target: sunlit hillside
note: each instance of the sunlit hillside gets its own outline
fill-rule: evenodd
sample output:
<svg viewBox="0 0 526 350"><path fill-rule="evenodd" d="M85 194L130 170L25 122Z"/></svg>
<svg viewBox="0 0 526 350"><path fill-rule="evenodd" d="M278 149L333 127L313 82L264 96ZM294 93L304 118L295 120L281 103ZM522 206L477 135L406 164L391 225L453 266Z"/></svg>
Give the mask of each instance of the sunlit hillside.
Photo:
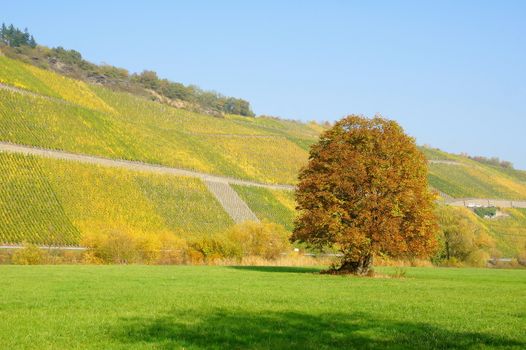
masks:
<svg viewBox="0 0 526 350"><path fill-rule="evenodd" d="M519 252L525 251L526 245L526 209L503 209L503 212L509 216L496 219L485 219L477 217L479 221L495 239L497 245L497 249L505 256L513 256Z"/></svg>
<svg viewBox="0 0 526 350"><path fill-rule="evenodd" d="M160 234L167 232L187 238L193 235L213 234L222 231L233 224L230 218L200 180L192 178L148 174L70 162L0 152L0 243L27 243L62 245L79 245L82 235L94 233L110 234L116 232L131 234Z"/></svg>
<svg viewBox="0 0 526 350"><path fill-rule="evenodd" d="M105 88L92 86L0 56L0 82L35 93L23 94L18 91L0 90L0 140L35 146L103 156L113 158L136 160L269 183L294 183L297 171L306 162L308 145L315 141L319 132L319 126L268 118L256 118L228 115L224 118L202 115L164 105L125 93L114 92Z"/></svg>
<svg viewBox="0 0 526 350"><path fill-rule="evenodd" d="M421 148L428 159L440 162L432 162L429 166L429 181L431 186L448 195L455 198L495 198L521 200L526 199L526 171L519 170L481 163L470 159L464 156L449 154L445 152L428 148Z"/></svg>
<svg viewBox="0 0 526 350"><path fill-rule="evenodd" d="M227 114L222 118L199 114L148 100L142 97L75 80L4 57L0 56L0 141L36 147L175 167L228 177L272 184L295 184L299 169L307 162L309 146L316 141L324 127L314 123L309 124L267 117L247 117ZM233 221L199 179L149 174L77 163L4 153L0 153L1 185L0 190L0 243L31 242L41 244L78 245L83 234L96 232L169 233L186 236L217 233L232 225ZM526 199L526 172L482 163L428 147L420 147L429 160L429 179L431 187L452 198ZM259 219L278 223L291 231L295 214L294 194L290 191L239 185L232 185L233 189ZM477 218L497 241L502 252L511 252L524 243L524 211L509 208L509 217L491 221Z"/></svg>

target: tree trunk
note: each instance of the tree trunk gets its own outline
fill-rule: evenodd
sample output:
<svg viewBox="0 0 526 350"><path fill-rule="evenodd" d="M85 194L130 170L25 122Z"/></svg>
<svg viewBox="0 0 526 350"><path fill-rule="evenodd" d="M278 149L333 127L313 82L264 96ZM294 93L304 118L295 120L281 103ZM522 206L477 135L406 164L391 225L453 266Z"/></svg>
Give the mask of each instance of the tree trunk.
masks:
<svg viewBox="0 0 526 350"><path fill-rule="evenodd" d="M350 260L344 259L341 265L337 270L340 273L349 273L359 275L367 275L371 270L373 259L372 255L369 254L362 257L358 260Z"/></svg>

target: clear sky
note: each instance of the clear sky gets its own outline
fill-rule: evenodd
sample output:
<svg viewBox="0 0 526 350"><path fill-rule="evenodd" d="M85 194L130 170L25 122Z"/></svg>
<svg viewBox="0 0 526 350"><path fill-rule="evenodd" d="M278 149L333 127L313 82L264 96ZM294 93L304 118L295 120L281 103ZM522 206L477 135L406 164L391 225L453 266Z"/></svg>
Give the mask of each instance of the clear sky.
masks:
<svg viewBox="0 0 526 350"><path fill-rule="evenodd" d="M95 63L103 62L126 68L133 73L152 68L162 77L249 100L255 112L303 120L335 120L352 113L371 116L377 113L397 121L421 144L428 144L452 152L467 152L474 155L496 156L511 161L519 168L526 169L526 1L269 1L93 1L17 1L4 1L0 11L0 20L21 27L28 27L40 44L77 49L87 59Z"/></svg>

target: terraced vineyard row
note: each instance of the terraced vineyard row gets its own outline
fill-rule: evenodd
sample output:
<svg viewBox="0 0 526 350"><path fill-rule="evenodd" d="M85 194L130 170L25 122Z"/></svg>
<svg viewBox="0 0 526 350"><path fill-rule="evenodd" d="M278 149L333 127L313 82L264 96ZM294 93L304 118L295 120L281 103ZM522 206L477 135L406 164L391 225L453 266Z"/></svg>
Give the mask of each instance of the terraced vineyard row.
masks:
<svg viewBox="0 0 526 350"><path fill-rule="evenodd" d="M283 225L287 230L292 231L293 227L293 222L295 214L295 206L294 195L292 191L276 190L254 187L235 185L232 186L239 195L248 205L260 220L266 220Z"/></svg>
<svg viewBox="0 0 526 350"><path fill-rule="evenodd" d="M194 235L211 234L222 231L234 223L199 179L139 173L120 169L106 168L90 165L0 152L0 239L0 243L20 243L24 241L39 244L66 245L78 245L82 234L97 233L109 234L119 231L135 234L160 234L167 232L186 237Z"/></svg>
<svg viewBox="0 0 526 350"><path fill-rule="evenodd" d="M52 99L0 89L0 140L15 143L120 159L135 160L268 183L294 183L297 171L307 160L307 146L314 142L320 130L320 126L267 118L251 118L236 116L217 118L174 108L125 93L116 92L100 87L92 86L1 57L0 74L1 82L70 102L60 103ZM242 137L256 135L262 137Z"/></svg>
<svg viewBox="0 0 526 350"><path fill-rule="evenodd" d="M455 198L488 198L516 200L526 199L526 182L519 181L509 175L490 167L481 166L473 162L462 166L445 164L430 164L429 182L432 187Z"/></svg>
<svg viewBox="0 0 526 350"><path fill-rule="evenodd" d="M15 154L0 153L0 243L17 243L26 242L38 244L69 245L77 244L80 238L80 232L76 229L67 216L50 183L36 159Z"/></svg>
<svg viewBox="0 0 526 350"><path fill-rule="evenodd" d="M488 231L496 239L497 247L505 256L513 256L524 249L526 246L526 209L505 209L505 213L510 216L497 219L484 219L477 217L477 219Z"/></svg>
<svg viewBox="0 0 526 350"><path fill-rule="evenodd" d="M0 55L0 83L10 85L46 96L62 99L71 103L91 109L106 112L115 112L111 108L94 93L87 84L81 81L70 79L52 72L40 69L34 66L15 61Z"/></svg>

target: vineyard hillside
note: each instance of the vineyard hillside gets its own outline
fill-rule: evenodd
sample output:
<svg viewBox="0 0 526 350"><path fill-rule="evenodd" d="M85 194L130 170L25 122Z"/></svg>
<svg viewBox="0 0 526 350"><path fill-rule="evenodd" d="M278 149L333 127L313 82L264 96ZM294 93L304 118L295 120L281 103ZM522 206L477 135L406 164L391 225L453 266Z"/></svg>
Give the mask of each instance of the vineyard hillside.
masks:
<svg viewBox="0 0 526 350"><path fill-rule="evenodd" d="M295 184L298 171L307 159L309 146L316 141L319 134L323 129L320 125L312 123L308 124L266 117L255 118L230 115L221 118L198 114L148 100L144 98L71 79L0 55L0 83L19 90L0 89L0 141L112 158L132 160L181 168L267 183ZM508 199L526 199L526 172L492 166L427 147L421 147L428 159L458 162L461 166L439 163L430 165L430 183L436 189L455 198L472 197L484 198L489 197Z"/></svg>
<svg viewBox="0 0 526 350"><path fill-rule="evenodd" d="M315 123L303 123L268 117L247 117L235 115L216 117L179 109L135 95L75 80L0 55L0 142L102 157L112 159L130 160L196 171L203 173L270 184L294 185L298 171L307 162L309 146L317 140L324 127ZM0 243L28 243L78 245L83 235L94 232L132 232L140 233L169 232L189 236L219 232L232 225L233 221L201 180L187 177L158 175L16 154L0 153ZM526 172L481 162L428 147L420 147L429 161L429 184L447 199L458 198L476 198L526 200ZM293 191L238 185L231 186L258 219L278 223L292 231L295 208ZM509 215L499 221L483 222L487 230L501 241L502 251L509 251L522 242L524 234L524 211L509 208Z"/></svg>
<svg viewBox="0 0 526 350"><path fill-rule="evenodd" d="M0 56L0 83L19 89L0 89L0 141L114 158L140 161L269 183L294 183L297 172L306 161L308 146L315 142L321 126L265 117L256 118L228 115L222 118L199 114L157 103L128 93L116 92L103 87L90 85L7 58Z"/></svg>
<svg viewBox="0 0 526 350"><path fill-rule="evenodd" d="M430 161L429 168L429 182L432 187L454 198L480 198L497 199L526 200L526 171L518 170L479 162L464 156L451 154L438 150L422 147L424 153Z"/></svg>
<svg viewBox="0 0 526 350"><path fill-rule="evenodd" d="M132 235L137 234L154 234L169 233L187 238L192 236L219 233L234 223L200 180L192 178L150 174L57 160L0 152L0 244L15 244L24 242L45 245L79 245L81 236L94 233L109 234L118 232Z"/></svg>

